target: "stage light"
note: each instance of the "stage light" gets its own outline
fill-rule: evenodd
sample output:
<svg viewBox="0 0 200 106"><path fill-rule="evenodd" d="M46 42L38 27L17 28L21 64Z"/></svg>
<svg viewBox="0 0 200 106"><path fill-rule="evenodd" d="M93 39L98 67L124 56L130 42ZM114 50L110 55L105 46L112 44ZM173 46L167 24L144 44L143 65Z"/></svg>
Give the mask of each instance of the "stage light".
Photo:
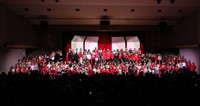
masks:
<svg viewBox="0 0 200 106"><path fill-rule="evenodd" d="M102 16L100 19L100 25L105 26L111 25L110 24L110 17L108 16Z"/></svg>
<svg viewBox="0 0 200 106"><path fill-rule="evenodd" d="M171 3L174 4L175 0L170 0Z"/></svg>
<svg viewBox="0 0 200 106"><path fill-rule="evenodd" d="M156 0L159 5L161 2L161 0Z"/></svg>

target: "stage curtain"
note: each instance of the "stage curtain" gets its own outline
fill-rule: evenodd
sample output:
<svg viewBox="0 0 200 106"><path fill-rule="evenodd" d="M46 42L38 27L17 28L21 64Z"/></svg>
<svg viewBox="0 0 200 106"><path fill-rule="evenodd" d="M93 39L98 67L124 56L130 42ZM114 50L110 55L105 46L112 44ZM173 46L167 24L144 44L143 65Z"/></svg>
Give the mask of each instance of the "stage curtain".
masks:
<svg viewBox="0 0 200 106"><path fill-rule="evenodd" d="M143 54L144 52L144 44L142 43L140 43L140 49Z"/></svg>
<svg viewBox="0 0 200 106"><path fill-rule="evenodd" d="M67 61L68 59L68 55L67 55L70 48L71 50L71 42L73 38L74 35L67 35L63 34L63 45L65 45L63 48L63 55L64 59L63 60Z"/></svg>
<svg viewBox="0 0 200 106"><path fill-rule="evenodd" d="M98 46L99 50L101 47L102 51L104 48L107 49L112 50L111 45L111 36L104 34L106 35L100 35L99 37Z"/></svg>
<svg viewBox="0 0 200 106"><path fill-rule="evenodd" d="M66 49L65 61L69 60L68 59L68 52L70 48L71 50L71 42L66 42L65 51Z"/></svg>

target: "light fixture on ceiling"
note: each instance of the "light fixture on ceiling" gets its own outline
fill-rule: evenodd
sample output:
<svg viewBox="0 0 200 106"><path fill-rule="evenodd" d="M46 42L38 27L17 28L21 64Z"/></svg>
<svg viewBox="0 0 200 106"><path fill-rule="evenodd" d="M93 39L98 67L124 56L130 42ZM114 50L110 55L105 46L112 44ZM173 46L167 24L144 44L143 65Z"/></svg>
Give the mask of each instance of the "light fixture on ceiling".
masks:
<svg viewBox="0 0 200 106"><path fill-rule="evenodd" d="M135 10L133 9L131 9L131 12L135 12Z"/></svg>
<svg viewBox="0 0 200 106"><path fill-rule="evenodd" d="M110 17L108 16L101 16L100 21L100 25L102 26L106 26L110 25Z"/></svg>
<svg viewBox="0 0 200 106"><path fill-rule="evenodd" d="M105 8L105 9L102 10L105 12L109 11Z"/></svg>
<svg viewBox="0 0 200 106"><path fill-rule="evenodd" d="M75 11L78 12L81 10L78 8L76 8Z"/></svg>
<svg viewBox="0 0 200 106"><path fill-rule="evenodd" d="M161 0L156 0L159 5L161 2Z"/></svg>
<svg viewBox="0 0 200 106"><path fill-rule="evenodd" d="M175 0L170 0L171 3L174 4Z"/></svg>

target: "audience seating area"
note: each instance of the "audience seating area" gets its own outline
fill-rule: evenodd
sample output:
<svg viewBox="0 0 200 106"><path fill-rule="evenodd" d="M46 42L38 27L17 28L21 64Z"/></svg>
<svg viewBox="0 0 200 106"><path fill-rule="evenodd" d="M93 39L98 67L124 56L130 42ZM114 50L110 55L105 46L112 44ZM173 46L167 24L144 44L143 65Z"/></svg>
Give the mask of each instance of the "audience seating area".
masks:
<svg viewBox="0 0 200 106"><path fill-rule="evenodd" d="M171 73L166 72L159 75L150 73L141 74L137 76L132 75L128 75L94 74L87 76L84 74L64 74L61 76L55 76L53 80L49 74L42 75L37 72L32 72L29 74L18 72L20 73L15 73L9 72L8 75L4 73L0 75L0 94L1 103L10 106L25 106L30 105L34 106L39 105L71 105L94 106L110 105L115 106L133 105L156 106L164 106L183 105L187 104L191 106L199 104L200 92L200 86L199 88L200 81L200 77L195 71L191 71L185 68L178 70L178 72L174 71Z"/></svg>

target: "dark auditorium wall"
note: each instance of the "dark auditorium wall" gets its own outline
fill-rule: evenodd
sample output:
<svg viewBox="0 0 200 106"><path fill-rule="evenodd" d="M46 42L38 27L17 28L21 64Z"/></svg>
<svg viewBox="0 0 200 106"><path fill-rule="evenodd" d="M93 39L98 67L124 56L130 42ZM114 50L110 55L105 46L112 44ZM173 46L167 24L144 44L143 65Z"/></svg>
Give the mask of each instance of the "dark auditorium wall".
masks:
<svg viewBox="0 0 200 106"><path fill-rule="evenodd" d="M34 29L33 25L27 20L24 18L18 15L17 15L11 11L6 9L4 9L4 14L1 14L2 18L1 18L2 23L5 22L4 28L3 31L7 34L3 34L6 36L5 43L11 45L25 45L30 47L43 48L48 49L46 48L54 49L58 49L62 48L62 33L58 31L52 31L47 29L47 31L44 31L40 29ZM3 19L3 16L4 17L6 18Z"/></svg>
<svg viewBox="0 0 200 106"><path fill-rule="evenodd" d="M34 29L34 28L31 23L24 18L7 9L7 8L0 4L0 51L0 73L1 71L5 71L7 72L9 70L10 66L14 65L17 61L19 59L23 56L24 56L25 48L39 48L44 49L42 48L49 49L56 49L54 50L62 49L62 39L61 32L55 31L51 31L47 30L46 32L44 31ZM12 54L13 56L10 55Z"/></svg>
<svg viewBox="0 0 200 106"><path fill-rule="evenodd" d="M0 6L0 45L0 72L8 72L10 67L10 66L14 65L17 61L25 55L25 49L23 48L18 47L16 48L11 46L25 44L29 44L37 41L36 35L34 35L34 31L32 29L31 24L21 17L16 15L12 12L3 6ZM11 45L9 48L8 45Z"/></svg>
<svg viewBox="0 0 200 106"><path fill-rule="evenodd" d="M6 42L6 20L5 22L6 18L6 14L5 16L6 12L6 11L5 7L1 6L0 7L0 48L3 47Z"/></svg>
<svg viewBox="0 0 200 106"><path fill-rule="evenodd" d="M168 45L170 45L172 47L177 47L189 45L193 45L198 44L198 20L199 20L198 17L198 12L196 11L194 12L190 15L186 17L185 17L178 22L173 28L173 30L170 35L169 33L168 40Z"/></svg>
<svg viewBox="0 0 200 106"><path fill-rule="evenodd" d="M200 9L198 9L198 14L197 19L198 17L198 23L197 21L198 25L197 27L198 31L198 45L200 45Z"/></svg>
<svg viewBox="0 0 200 106"><path fill-rule="evenodd" d="M6 29L7 43L16 44L28 44L30 45L39 43L37 42L39 37L40 36L37 36L35 32L33 30L32 26L27 20L22 17L19 16L8 10L7 9L6 16Z"/></svg>
<svg viewBox="0 0 200 106"><path fill-rule="evenodd" d="M57 31L53 31L49 32L51 31L44 32L36 31L37 33L38 38L37 39L37 43L39 44L36 44L37 48L41 48L42 50L42 48L47 49L57 49L61 50L62 48L62 33Z"/></svg>
<svg viewBox="0 0 200 106"><path fill-rule="evenodd" d="M168 43L169 47L179 48L179 53L188 59L194 61L197 66L197 72L200 73L199 68L200 70L199 62L200 64L200 46L199 48L200 40L200 13L198 9L197 11L195 11L191 14L189 16L185 17L178 22L173 28L173 30L169 35L168 39Z"/></svg>
<svg viewBox="0 0 200 106"><path fill-rule="evenodd" d="M145 31L146 35L144 41L145 45L144 46L146 52L155 53L156 51L156 53L160 51L160 49L167 48L168 48L167 41L166 39L168 35L168 33L164 33L158 30L154 30L156 31Z"/></svg>
<svg viewBox="0 0 200 106"><path fill-rule="evenodd" d="M48 45L50 49L62 50L62 32L56 31L51 31L50 33L49 31L48 37L47 35L46 39L49 39L49 44Z"/></svg>

